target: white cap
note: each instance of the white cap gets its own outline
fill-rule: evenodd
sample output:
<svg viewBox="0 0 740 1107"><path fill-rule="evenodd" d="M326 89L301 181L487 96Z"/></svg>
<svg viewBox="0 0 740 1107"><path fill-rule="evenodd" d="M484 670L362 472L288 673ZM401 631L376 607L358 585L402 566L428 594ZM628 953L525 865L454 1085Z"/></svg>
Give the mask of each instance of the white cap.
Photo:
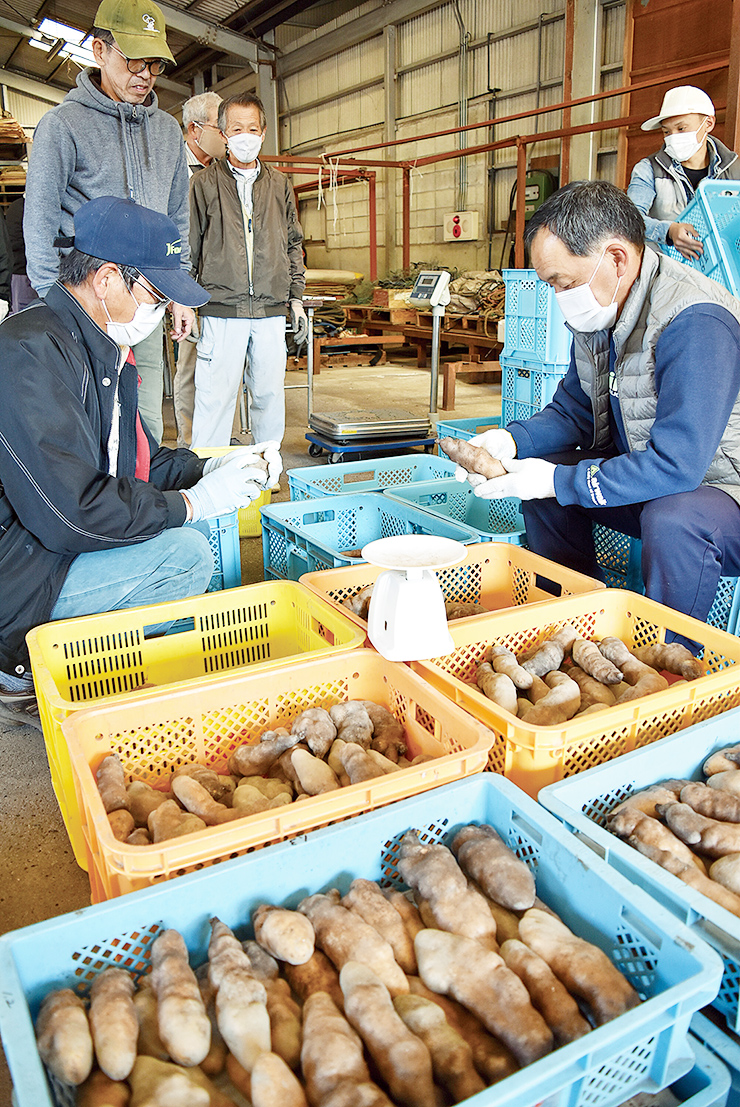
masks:
<svg viewBox="0 0 740 1107"><path fill-rule="evenodd" d="M641 125L641 130L646 131L657 130L665 119L686 114L699 114L713 117L715 113L715 107L709 96L702 90L693 86L678 86L666 92L660 110L660 114L648 120Z"/></svg>

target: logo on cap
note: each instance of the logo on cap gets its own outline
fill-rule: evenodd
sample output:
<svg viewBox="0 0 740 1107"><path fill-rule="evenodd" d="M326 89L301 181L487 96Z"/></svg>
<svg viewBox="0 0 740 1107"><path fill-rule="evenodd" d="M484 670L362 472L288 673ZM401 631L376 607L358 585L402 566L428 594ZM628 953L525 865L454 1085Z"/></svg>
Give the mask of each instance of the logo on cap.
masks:
<svg viewBox="0 0 740 1107"><path fill-rule="evenodd" d="M142 15L142 20L147 31L152 32L156 31L156 24L155 20L153 16L149 14Z"/></svg>
<svg viewBox="0 0 740 1107"><path fill-rule="evenodd" d="M175 242L168 242L166 245L166 256L170 256L172 254L181 254L181 249L180 240L176 240Z"/></svg>

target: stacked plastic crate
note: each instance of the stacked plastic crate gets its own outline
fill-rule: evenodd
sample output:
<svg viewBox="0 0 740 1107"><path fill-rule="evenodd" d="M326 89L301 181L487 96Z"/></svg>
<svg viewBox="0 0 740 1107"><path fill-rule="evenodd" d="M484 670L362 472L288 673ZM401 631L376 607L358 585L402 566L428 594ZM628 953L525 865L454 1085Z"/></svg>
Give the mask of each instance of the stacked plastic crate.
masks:
<svg viewBox="0 0 740 1107"><path fill-rule="evenodd" d="M663 252L714 280L735 296L740 295L740 256L736 245L740 234L740 182L723 180L705 180L700 183L693 199L679 217L679 221L693 225L702 243L702 252L698 258L686 258L671 246L663 246Z"/></svg>
<svg viewBox="0 0 740 1107"><path fill-rule="evenodd" d="M570 359L571 337L551 287L539 279L534 269L510 269L502 271L506 289L504 348L500 358L502 370L502 426L516 419L526 419L543 409L552 399L559 383L567 371Z"/></svg>

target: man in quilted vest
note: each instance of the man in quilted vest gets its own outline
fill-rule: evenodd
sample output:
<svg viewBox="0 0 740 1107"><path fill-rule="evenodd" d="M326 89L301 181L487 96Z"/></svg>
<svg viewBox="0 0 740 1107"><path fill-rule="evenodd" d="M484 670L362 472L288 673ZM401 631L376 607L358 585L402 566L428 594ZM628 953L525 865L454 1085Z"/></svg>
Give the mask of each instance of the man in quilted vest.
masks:
<svg viewBox="0 0 740 1107"><path fill-rule="evenodd" d="M595 559L592 525L597 522L642 540L642 568L647 596L703 621L712 606L720 575L740 576L740 301L700 273L645 246L643 217L624 192L605 181L571 183L551 196L530 219L525 237L537 275L551 285L573 337L570 366L549 405L531 418L473 438L502 461L508 475L478 484L476 494L486 498L521 497L530 549L581 572L604 579Z"/></svg>

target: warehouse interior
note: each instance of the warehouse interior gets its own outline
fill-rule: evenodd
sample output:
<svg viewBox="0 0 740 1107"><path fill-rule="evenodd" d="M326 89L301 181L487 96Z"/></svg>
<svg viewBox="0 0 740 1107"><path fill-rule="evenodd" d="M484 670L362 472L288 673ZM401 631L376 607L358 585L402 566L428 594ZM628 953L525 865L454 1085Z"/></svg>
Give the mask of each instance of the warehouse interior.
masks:
<svg viewBox="0 0 740 1107"><path fill-rule="evenodd" d="M670 87L687 84L703 88L716 105L716 135L732 150L740 149L740 3L729 0L434 0L171 0L160 4L176 64L156 80L159 105L181 123L184 100L209 90L225 98L245 90L257 93L267 109L267 129L262 158L291 178L302 227L315 341L310 351L289 349L282 479L271 503L291 500L287 471L359 458L331 444L310 449L306 436L313 412L368 412L395 407L431 422L458 420L498 419L502 414L503 270L528 268L523 236L529 215L557 188L575 180L604 180L625 189L635 163L656 149L656 136L639 129ZM0 934L84 909L91 903L88 874L77 865L51 781L44 735L31 726L11 725L0 718L0 850L7 873L0 887ZM63 99L90 58L88 38L95 5L73 0L0 0L0 208L22 196L35 127ZM431 315L410 307L407 296L419 272L448 270L467 306L449 309L439 335ZM246 585L265 580L262 537L240 538L241 581ZM177 445L171 382L176 365L171 349L165 388L163 445ZM0 1105L32 1106L14 1095L8 1066L0 1058ZM691 1099L675 1091L635 1101L662 1107ZM249 442L248 413L242 412L241 443ZM737 1054L740 1087L740 1038L733 1036ZM715 1009L709 1017L728 1029Z"/></svg>

